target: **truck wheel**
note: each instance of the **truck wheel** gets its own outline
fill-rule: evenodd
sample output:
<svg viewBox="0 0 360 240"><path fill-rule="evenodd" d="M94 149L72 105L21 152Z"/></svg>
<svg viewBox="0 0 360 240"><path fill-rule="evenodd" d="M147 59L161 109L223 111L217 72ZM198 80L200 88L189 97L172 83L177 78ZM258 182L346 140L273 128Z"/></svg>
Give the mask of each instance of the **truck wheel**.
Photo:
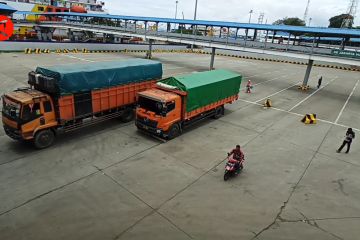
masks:
<svg viewBox="0 0 360 240"><path fill-rule="evenodd" d="M181 130L178 124L173 124L175 125L172 125L170 129L168 134L168 138L169 140L173 139L177 137L181 134Z"/></svg>
<svg viewBox="0 0 360 240"><path fill-rule="evenodd" d="M43 130L35 134L34 144L37 149L43 149L48 147L52 145L55 139L55 135L54 135L53 131L49 130Z"/></svg>
<svg viewBox="0 0 360 240"><path fill-rule="evenodd" d="M127 123L133 121L135 117L135 114L133 109L126 109L120 117L120 120L125 123Z"/></svg>
<svg viewBox="0 0 360 240"><path fill-rule="evenodd" d="M222 106L218 107L215 111L215 115L213 117L214 119L218 119L224 115L224 106Z"/></svg>

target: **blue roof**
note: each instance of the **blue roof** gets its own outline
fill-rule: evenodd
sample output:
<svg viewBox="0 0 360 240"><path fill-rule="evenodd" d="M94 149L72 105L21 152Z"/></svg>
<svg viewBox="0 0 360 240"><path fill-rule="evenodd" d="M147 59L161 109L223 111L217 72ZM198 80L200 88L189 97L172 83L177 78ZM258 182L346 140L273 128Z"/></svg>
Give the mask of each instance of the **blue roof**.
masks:
<svg viewBox="0 0 360 240"><path fill-rule="evenodd" d="M0 3L0 12L4 12L11 13L18 11L17 10L11 7L6 4Z"/></svg>
<svg viewBox="0 0 360 240"><path fill-rule="evenodd" d="M140 21L149 22L170 23L205 26L222 27L245 29L264 30L275 31L279 31L291 33L303 34L307 33L314 34L318 36L326 36L349 37L360 37L360 30L350 29L327 28L323 27L309 27L295 26L281 25L259 24L246 23L228 22L220 21L198 20L181 19L165 18L147 17L131 16L113 15L107 14L95 14L75 13L71 12L55 13L44 13L22 12L18 12L18 14L37 15L51 15L69 17L91 17L113 19L125 20Z"/></svg>

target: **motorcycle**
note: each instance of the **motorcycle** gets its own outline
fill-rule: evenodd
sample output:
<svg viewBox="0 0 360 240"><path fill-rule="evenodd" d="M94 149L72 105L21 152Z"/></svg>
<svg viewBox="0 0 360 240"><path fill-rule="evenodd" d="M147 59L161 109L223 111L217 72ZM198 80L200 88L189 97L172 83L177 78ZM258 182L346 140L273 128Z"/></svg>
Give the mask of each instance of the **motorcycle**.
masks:
<svg viewBox="0 0 360 240"><path fill-rule="evenodd" d="M244 159L243 159L240 161L234 159L232 155L228 154L228 160L225 166L224 181L226 181L230 179L231 177L235 177L236 175L240 174L243 169L243 167ZM239 166L238 170L236 167L236 163L239 162Z"/></svg>

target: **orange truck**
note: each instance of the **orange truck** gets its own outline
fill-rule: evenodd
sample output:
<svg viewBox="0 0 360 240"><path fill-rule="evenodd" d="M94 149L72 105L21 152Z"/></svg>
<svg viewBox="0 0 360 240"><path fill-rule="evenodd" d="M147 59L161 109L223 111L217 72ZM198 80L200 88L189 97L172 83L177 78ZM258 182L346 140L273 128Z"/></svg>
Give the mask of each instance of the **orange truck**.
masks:
<svg viewBox="0 0 360 240"><path fill-rule="evenodd" d="M224 105L233 102L238 99L242 78L239 74L225 70L214 70L216 71L201 72L188 75L167 78L160 81L156 84L154 88L138 93L138 106L136 110L136 125L138 129L145 131L155 136L167 139L172 139L181 134L183 129L192 124L209 117L218 118L224 114Z"/></svg>
<svg viewBox="0 0 360 240"><path fill-rule="evenodd" d="M118 61L45 67L38 67L35 72L29 72L29 81L30 87L16 90L2 96L3 103L2 114L2 120L5 132L11 138L22 141L33 141L36 148L41 149L52 145L58 133L71 131L113 118L118 118L124 122L133 121L137 98L137 93L152 88L162 76L162 64L156 61L137 59L139 60Z"/></svg>

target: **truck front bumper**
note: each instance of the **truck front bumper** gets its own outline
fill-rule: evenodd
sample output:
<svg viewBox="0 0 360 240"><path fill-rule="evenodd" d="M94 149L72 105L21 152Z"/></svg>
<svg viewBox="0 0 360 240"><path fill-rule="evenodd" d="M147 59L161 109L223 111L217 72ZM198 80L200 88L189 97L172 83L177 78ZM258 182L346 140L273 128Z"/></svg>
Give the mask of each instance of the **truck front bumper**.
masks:
<svg viewBox="0 0 360 240"><path fill-rule="evenodd" d="M161 129L151 127L144 124L138 121L135 122L135 123L138 129L139 129L146 132L151 133L149 134L155 135L159 137L166 137L164 133Z"/></svg>
<svg viewBox="0 0 360 240"><path fill-rule="evenodd" d="M4 127L4 132L5 130L6 135L15 140L21 140L22 138L22 137L19 130L17 129L12 128L6 125L2 126Z"/></svg>

